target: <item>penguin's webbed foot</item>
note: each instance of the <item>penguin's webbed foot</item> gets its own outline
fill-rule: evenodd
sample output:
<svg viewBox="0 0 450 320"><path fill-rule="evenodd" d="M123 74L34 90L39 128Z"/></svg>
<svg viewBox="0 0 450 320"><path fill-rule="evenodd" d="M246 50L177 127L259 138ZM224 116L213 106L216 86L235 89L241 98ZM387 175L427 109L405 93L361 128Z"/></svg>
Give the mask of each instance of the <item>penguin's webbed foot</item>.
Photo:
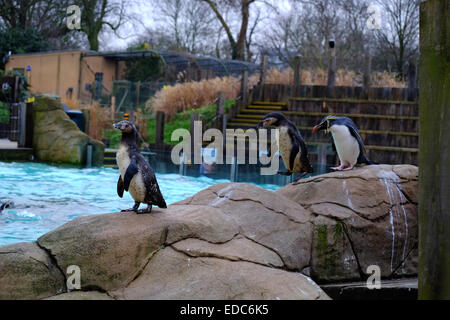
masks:
<svg viewBox="0 0 450 320"><path fill-rule="evenodd" d="M354 165L352 165L344 169L341 170L343 171L349 171L353 169L354 167Z"/></svg>
<svg viewBox="0 0 450 320"><path fill-rule="evenodd" d="M286 176L291 176L292 174L292 172L288 171L283 171L285 172L281 171L279 171L276 173Z"/></svg>
<svg viewBox="0 0 450 320"><path fill-rule="evenodd" d="M300 173L293 181L293 182L297 182L298 181L302 178L308 174L308 172L302 172L304 173Z"/></svg>
<svg viewBox="0 0 450 320"><path fill-rule="evenodd" d="M138 214L151 213L152 211L152 205L148 205L146 209L142 209L135 212Z"/></svg>
<svg viewBox="0 0 450 320"><path fill-rule="evenodd" d="M340 165L339 167L331 167L332 170L338 171L342 171L344 169L344 165Z"/></svg>
<svg viewBox="0 0 450 320"><path fill-rule="evenodd" d="M132 211L137 212L140 204L139 202L135 202L135 206L134 204L133 208L121 210L121 212L128 212Z"/></svg>

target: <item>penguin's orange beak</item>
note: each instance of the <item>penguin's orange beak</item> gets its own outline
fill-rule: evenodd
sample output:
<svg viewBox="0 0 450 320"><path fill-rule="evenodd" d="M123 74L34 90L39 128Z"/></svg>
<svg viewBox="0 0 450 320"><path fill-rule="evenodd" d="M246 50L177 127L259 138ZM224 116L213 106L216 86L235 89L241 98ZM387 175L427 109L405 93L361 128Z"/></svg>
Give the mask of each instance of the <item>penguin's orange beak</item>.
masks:
<svg viewBox="0 0 450 320"><path fill-rule="evenodd" d="M314 133L318 131L323 130L327 128L327 122L323 122L315 126L314 127L312 130L313 134Z"/></svg>

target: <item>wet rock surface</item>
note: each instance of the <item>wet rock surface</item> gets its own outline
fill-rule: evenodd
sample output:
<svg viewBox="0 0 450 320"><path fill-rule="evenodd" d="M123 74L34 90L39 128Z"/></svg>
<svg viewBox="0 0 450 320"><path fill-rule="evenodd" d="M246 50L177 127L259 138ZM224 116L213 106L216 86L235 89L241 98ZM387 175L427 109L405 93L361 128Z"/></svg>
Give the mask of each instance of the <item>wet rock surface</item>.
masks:
<svg viewBox="0 0 450 320"><path fill-rule="evenodd" d="M297 202L309 211L314 217L314 229L311 264L311 273L314 280L321 282L364 279L367 275L367 268L372 265L379 266L383 278L401 275L417 275L417 258L418 216L417 212L418 168L410 165L373 165L346 172L337 172L305 179L280 189L276 193Z"/></svg>
<svg viewBox="0 0 450 320"><path fill-rule="evenodd" d="M383 278L410 276L417 273L417 202L417 168L412 166L383 166L365 166L349 172L328 174L303 180L274 192L244 183L224 183L215 185L171 206L165 210L155 208L152 214L137 215L131 212L80 217L39 238L37 242L25 245L43 255L49 266L59 272L49 273L49 269L38 271L41 277L51 277L53 282L63 279L61 272L71 265L79 265L81 272L81 290L93 294L62 294L64 290L52 289L36 294L30 289L32 278L20 293L26 298L85 299L109 298L118 299L329 299L327 295L317 284L352 281L366 281L368 265L378 265ZM9 247L0 247L0 273L9 272L3 283L13 283L12 279L28 275L26 269L14 268L18 260L6 258L1 252L13 251ZM10 298L21 298L20 294Z"/></svg>

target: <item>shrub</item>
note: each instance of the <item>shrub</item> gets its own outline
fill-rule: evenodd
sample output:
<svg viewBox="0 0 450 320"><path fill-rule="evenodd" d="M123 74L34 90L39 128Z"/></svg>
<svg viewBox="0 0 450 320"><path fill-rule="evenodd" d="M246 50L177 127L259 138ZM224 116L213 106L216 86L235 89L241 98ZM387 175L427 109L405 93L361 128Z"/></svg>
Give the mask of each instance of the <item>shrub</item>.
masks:
<svg viewBox="0 0 450 320"><path fill-rule="evenodd" d="M5 104L0 101L0 123L9 123L10 118L10 114L9 107Z"/></svg>
<svg viewBox="0 0 450 320"><path fill-rule="evenodd" d="M165 112L167 118L170 119L177 113L210 105L214 102L217 97L219 92L224 92L226 100L234 99L239 95L240 89L240 81L238 78L230 77L225 77L221 78L217 78L195 82L189 82L172 86L168 86L157 92L154 97L149 100L146 105L146 110L152 112L157 111L161 111Z"/></svg>

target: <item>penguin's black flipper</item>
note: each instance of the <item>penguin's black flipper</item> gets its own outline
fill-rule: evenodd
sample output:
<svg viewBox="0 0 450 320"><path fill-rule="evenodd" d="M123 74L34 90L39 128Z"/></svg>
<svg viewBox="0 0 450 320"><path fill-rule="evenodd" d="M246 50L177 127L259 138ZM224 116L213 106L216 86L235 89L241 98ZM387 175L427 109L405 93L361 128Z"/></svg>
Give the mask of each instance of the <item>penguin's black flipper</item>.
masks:
<svg viewBox="0 0 450 320"><path fill-rule="evenodd" d="M129 187L132 179L136 173L138 173L139 170L137 165L135 156L132 156L130 159L130 163L125 173L124 180L124 188L127 192L129 189Z"/></svg>
<svg viewBox="0 0 450 320"><path fill-rule="evenodd" d="M369 165L377 165L379 164L369 159L362 153L361 152L358 158L357 163L361 163Z"/></svg>
<svg viewBox="0 0 450 320"><path fill-rule="evenodd" d="M118 194L120 198L122 198L124 193L124 183L121 176L120 175L117 183L117 194Z"/></svg>
<svg viewBox="0 0 450 320"><path fill-rule="evenodd" d="M297 139L292 139L292 146L290 154L289 165L288 171L289 170L294 170L294 169L295 163L294 165L295 159L296 157L299 152L299 145L297 141Z"/></svg>
<svg viewBox="0 0 450 320"><path fill-rule="evenodd" d="M375 165L379 164L370 160L365 156L366 150L363 142L358 130L356 126L351 119L347 118L345 118L345 124L348 128L350 132L350 133L357 141L359 146L360 152L359 157L358 155L357 163L362 163L370 165Z"/></svg>
<svg viewBox="0 0 450 320"><path fill-rule="evenodd" d="M306 172L311 173L313 172L313 169L309 162L307 148L302 136L301 135L297 128L293 125L288 129L288 133L292 140L294 145L296 143L299 147L301 152L300 159L302 166L302 168L306 169ZM298 152L299 151L294 155L296 156ZM291 158L292 156L292 151L291 153Z"/></svg>
<svg viewBox="0 0 450 320"><path fill-rule="evenodd" d="M349 130L351 135L357 140L360 149L360 153L365 153L365 147L361 137L357 128L353 121L350 119L345 117L344 119L344 123L343 124L348 127Z"/></svg>

